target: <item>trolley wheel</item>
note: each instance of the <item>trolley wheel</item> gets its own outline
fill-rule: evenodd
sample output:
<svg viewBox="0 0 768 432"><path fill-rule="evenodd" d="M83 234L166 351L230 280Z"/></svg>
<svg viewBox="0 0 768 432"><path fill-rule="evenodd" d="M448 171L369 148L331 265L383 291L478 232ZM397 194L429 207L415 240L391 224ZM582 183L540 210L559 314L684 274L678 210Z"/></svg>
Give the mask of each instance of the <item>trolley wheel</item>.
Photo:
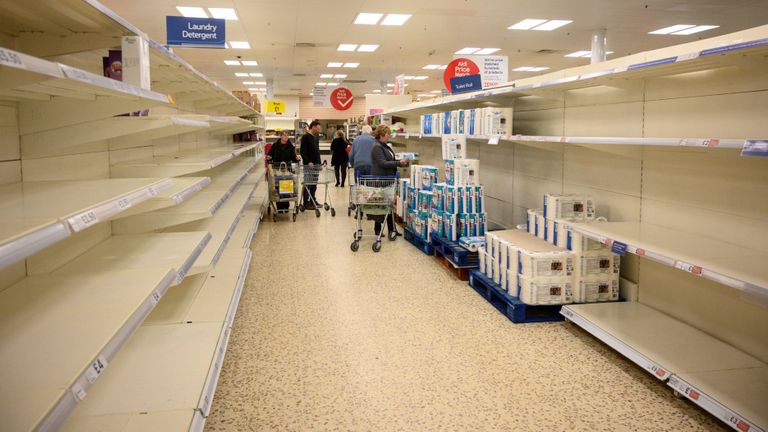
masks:
<svg viewBox="0 0 768 432"><path fill-rule="evenodd" d="M348 208L348 217L351 216L351 209Z"/></svg>
<svg viewBox="0 0 768 432"><path fill-rule="evenodd" d="M373 252L378 253L381 249L381 242L379 241L377 241L372 244L372 248Z"/></svg>
<svg viewBox="0 0 768 432"><path fill-rule="evenodd" d="M303 204L300 204L298 207L298 209L302 212L306 211L305 210L305 208Z"/></svg>
<svg viewBox="0 0 768 432"><path fill-rule="evenodd" d="M277 214L273 214L272 217L273 222L277 222Z"/></svg>
<svg viewBox="0 0 768 432"><path fill-rule="evenodd" d="M319 218L321 214L319 209L315 209L315 213L316 217L318 217Z"/></svg>
<svg viewBox="0 0 768 432"><path fill-rule="evenodd" d="M326 203L325 205L324 203L324 210L327 211L330 209L330 205Z"/></svg>
<svg viewBox="0 0 768 432"><path fill-rule="evenodd" d="M393 231L388 233L388 240L393 241L395 241L397 237L397 235L396 231Z"/></svg>
<svg viewBox="0 0 768 432"><path fill-rule="evenodd" d="M357 252L359 248L359 242L357 241L353 241L350 246L350 248L353 252Z"/></svg>
<svg viewBox="0 0 768 432"><path fill-rule="evenodd" d="M297 217L297 216L295 212L292 216L292 221L295 222Z"/></svg>

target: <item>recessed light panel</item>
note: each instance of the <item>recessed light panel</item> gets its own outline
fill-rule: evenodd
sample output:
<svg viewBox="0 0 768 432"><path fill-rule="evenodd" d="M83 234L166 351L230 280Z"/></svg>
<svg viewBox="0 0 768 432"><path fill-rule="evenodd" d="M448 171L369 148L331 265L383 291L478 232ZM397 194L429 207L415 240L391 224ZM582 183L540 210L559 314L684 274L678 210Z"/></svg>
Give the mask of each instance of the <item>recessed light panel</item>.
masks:
<svg viewBox="0 0 768 432"><path fill-rule="evenodd" d="M356 68L358 67L360 63L344 63L343 67L346 68Z"/></svg>
<svg viewBox="0 0 768 432"><path fill-rule="evenodd" d="M197 18L208 18L208 16L202 7L193 7L177 6L176 8L184 17Z"/></svg>
<svg viewBox="0 0 768 432"><path fill-rule="evenodd" d="M381 90L380 89L377 89L373 90L373 93L381 93Z"/></svg>
<svg viewBox="0 0 768 432"><path fill-rule="evenodd" d="M258 65L257 61L253 61L245 60L246 61L242 61L242 65L245 66L258 66Z"/></svg>
<svg viewBox="0 0 768 432"><path fill-rule="evenodd" d="M235 76L238 77L247 77L250 75L247 73L235 73Z"/></svg>
<svg viewBox="0 0 768 432"><path fill-rule="evenodd" d="M320 78L326 79L333 78L333 74L321 74Z"/></svg>
<svg viewBox="0 0 768 432"><path fill-rule="evenodd" d="M226 60L223 62L227 65L232 66L238 66L240 65L240 61L234 60Z"/></svg>
<svg viewBox="0 0 768 432"><path fill-rule="evenodd" d="M564 26L574 21L571 20L551 20L534 28L531 30L542 31L551 31L560 27Z"/></svg>
<svg viewBox="0 0 768 432"><path fill-rule="evenodd" d="M669 34L683 30L695 27L695 25L685 24L679 24L663 28L653 31L649 32L649 34Z"/></svg>
<svg viewBox="0 0 768 432"><path fill-rule="evenodd" d="M474 53L477 55L487 55L500 51L500 48L484 48Z"/></svg>
<svg viewBox="0 0 768 432"><path fill-rule="evenodd" d="M326 84L329 86L336 86L339 84L335 82L330 82Z"/></svg>
<svg viewBox="0 0 768 432"><path fill-rule="evenodd" d="M249 76L252 77L263 77L263 74L261 73L249 73Z"/></svg>
<svg viewBox="0 0 768 432"><path fill-rule="evenodd" d="M337 49L337 51L349 51L347 52L355 51L358 45L356 44L340 44Z"/></svg>
<svg viewBox="0 0 768 432"><path fill-rule="evenodd" d="M268 84L264 81L258 81L260 82L255 82L255 85L264 85Z"/></svg>
<svg viewBox="0 0 768 432"><path fill-rule="evenodd" d="M379 45L371 44L363 44L358 47L357 51L360 52L374 52L378 49Z"/></svg>
<svg viewBox="0 0 768 432"><path fill-rule="evenodd" d="M237 49L250 49L250 45L249 42L245 41L230 41L229 44L230 48Z"/></svg>
<svg viewBox="0 0 768 432"><path fill-rule="evenodd" d="M434 90L429 93L437 94L441 94L443 92L440 90Z"/></svg>
<svg viewBox="0 0 768 432"><path fill-rule="evenodd" d="M437 64L430 64L425 66L421 69L430 70L434 70L438 69L441 65Z"/></svg>
<svg viewBox="0 0 768 432"><path fill-rule="evenodd" d="M425 80L429 78L428 76L416 76L412 78L415 80Z"/></svg>
<svg viewBox="0 0 768 432"><path fill-rule="evenodd" d="M507 28L509 29L514 30L527 30L544 23L548 21L545 19L525 19Z"/></svg>
<svg viewBox="0 0 768 432"><path fill-rule="evenodd" d="M389 14L381 21L381 25L392 26L401 26L413 15L407 14Z"/></svg>
<svg viewBox="0 0 768 432"><path fill-rule="evenodd" d="M229 20L238 20L237 14L234 9L230 8L207 8L213 18Z"/></svg>
<svg viewBox="0 0 768 432"><path fill-rule="evenodd" d="M466 47L455 52L455 54L465 54L465 55L469 54L473 54L482 49L481 48L467 47Z"/></svg>
<svg viewBox="0 0 768 432"><path fill-rule="evenodd" d="M339 79L343 79L347 78L347 74L336 74L332 76L332 78Z"/></svg>
<svg viewBox="0 0 768 432"><path fill-rule="evenodd" d="M243 84L246 85L255 85L255 83L251 81L244 81Z"/></svg>
<svg viewBox="0 0 768 432"><path fill-rule="evenodd" d="M328 83L326 82L317 82L316 81L315 86L327 86Z"/></svg>
<svg viewBox="0 0 768 432"><path fill-rule="evenodd" d="M327 65L327 67L332 68L338 68L343 66L343 63L339 62L329 62Z"/></svg>
<svg viewBox="0 0 768 432"><path fill-rule="evenodd" d="M355 19L353 24L368 25L374 25L378 24L379 20L382 18L383 14L379 13L359 13Z"/></svg>

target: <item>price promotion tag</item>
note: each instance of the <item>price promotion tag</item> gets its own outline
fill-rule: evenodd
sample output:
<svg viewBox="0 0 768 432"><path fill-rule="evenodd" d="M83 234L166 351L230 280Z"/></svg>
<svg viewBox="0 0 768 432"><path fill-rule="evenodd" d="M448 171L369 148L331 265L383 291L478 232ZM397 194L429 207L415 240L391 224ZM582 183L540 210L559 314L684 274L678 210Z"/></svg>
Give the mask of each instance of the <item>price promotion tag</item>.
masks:
<svg viewBox="0 0 768 432"><path fill-rule="evenodd" d="M26 69L26 66L23 61L19 54L11 51L0 48L0 64Z"/></svg>
<svg viewBox="0 0 768 432"><path fill-rule="evenodd" d="M702 267L698 266L688 263L681 261L676 261L674 265L675 268L679 269L697 276L701 276L702 272Z"/></svg>
<svg viewBox="0 0 768 432"><path fill-rule="evenodd" d="M77 215L68 219L69 224L76 233L95 224L99 222L96 212L92 210L87 212Z"/></svg>
<svg viewBox="0 0 768 432"><path fill-rule="evenodd" d="M626 255L627 249L627 244L617 241L613 241L612 245L611 246L611 251L623 257Z"/></svg>
<svg viewBox="0 0 768 432"><path fill-rule="evenodd" d="M651 372L655 374L658 378L663 379L667 375L667 371L664 369L658 366L654 365L650 365L648 368Z"/></svg>
<svg viewBox="0 0 768 432"><path fill-rule="evenodd" d="M95 361L91 364L85 372L85 377L89 383L93 384L96 380L103 372L108 365L107 360L102 356L104 355L99 355Z"/></svg>
<svg viewBox="0 0 768 432"><path fill-rule="evenodd" d="M500 140L500 136L498 135L494 135L490 137L489 136L488 144L491 145L498 145Z"/></svg>

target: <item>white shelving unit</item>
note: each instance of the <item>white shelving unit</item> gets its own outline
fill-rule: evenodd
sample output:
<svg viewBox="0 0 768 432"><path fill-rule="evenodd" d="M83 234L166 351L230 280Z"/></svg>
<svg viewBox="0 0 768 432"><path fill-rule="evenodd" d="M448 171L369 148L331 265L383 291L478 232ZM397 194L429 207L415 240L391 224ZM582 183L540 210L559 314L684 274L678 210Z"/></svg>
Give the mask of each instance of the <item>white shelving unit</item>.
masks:
<svg viewBox="0 0 768 432"><path fill-rule="evenodd" d="M211 182L210 177L177 177L173 178L173 185L150 199L130 208L122 213L120 213L116 219L161 209L181 204L193 197L199 192L207 187Z"/></svg>
<svg viewBox="0 0 768 432"><path fill-rule="evenodd" d="M71 232L78 232L100 222L106 221L138 204L155 196L172 186L174 181L167 179L155 179L137 178L131 179L91 180L52 182L24 182L0 186L0 260L0 269L29 256L69 236Z"/></svg>
<svg viewBox="0 0 768 432"><path fill-rule="evenodd" d="M575 223L571 225L575 231L595 240L608 245L619 243L625 245L628 252L737 289L763 298L768 301L768 269L764 265L768 260L768 250L758 250L709 238L702 234L694 234L647 223L637 222L602 222L586 224Z"/></svg>
<svg viewBox="0 0 768 432"><path fill-rule="evenodd" d="M765 430L768 425L768 416L764 409L768 404L768 395L765 391L765 385L768 381L768 365L741 351L669 316L636 302L624 303L565 305L560 313L589 332L661 380L666 381L676 390L737 429L750 426L740 430L755 431Z"/></svg>
<svg viewBox="0 0 768 432"><path fill-rule="evenodd" d="M164 173L164 176L173 177L193 174L214 168L249 150L253 149L257 144L250 144L242 147L214 147L168 155L158 155L151 158L123 162L113 165L111 170L114 177L146 177L148 173Z"/></svg>

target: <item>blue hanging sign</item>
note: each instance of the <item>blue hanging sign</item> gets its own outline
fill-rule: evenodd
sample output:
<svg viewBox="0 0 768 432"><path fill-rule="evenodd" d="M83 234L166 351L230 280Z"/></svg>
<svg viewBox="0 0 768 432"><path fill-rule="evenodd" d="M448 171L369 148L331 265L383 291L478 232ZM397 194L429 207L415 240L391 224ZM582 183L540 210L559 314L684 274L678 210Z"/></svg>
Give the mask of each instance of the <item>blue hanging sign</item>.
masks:
<svg viewBox="0 0 768 432"><path fill-rule="evenodd" d="M482 90L481 75L476 74L474 75L469 75L458 77L450 78L451 90L452 94L456 94L461 93Z"/></svg>
<svg viewBox="0 0 768 432"><path fill-rule="evenodd" d="M225 19L199 18L192 18L173 16L166 16L167 45L172 46L215 48L226 48L225 23Z"/></svg>

